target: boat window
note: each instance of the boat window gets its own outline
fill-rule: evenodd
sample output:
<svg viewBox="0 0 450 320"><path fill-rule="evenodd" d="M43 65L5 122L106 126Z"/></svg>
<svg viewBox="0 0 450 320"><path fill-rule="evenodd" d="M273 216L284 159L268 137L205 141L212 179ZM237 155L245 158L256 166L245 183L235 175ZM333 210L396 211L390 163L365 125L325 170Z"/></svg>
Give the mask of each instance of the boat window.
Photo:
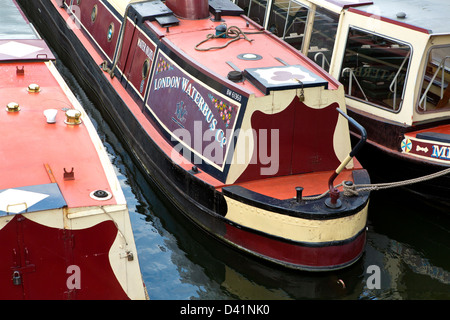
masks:
<svg viewBox="0 0 450 320"><path fill-rule="evenodd" d="M397 111L401 108L406 77L409 64L411 49L408 45L384 37L379 35L370 33L354 28L350 28L347 41L345 54L340 76L340 81L344 86L347 95L351 97L366 101L373 105L393 111Z"/></svg>
<svg viewBox="0 0 450 320"><path fill-rule="evenodd" d="M332 56L339 19L339 15L324 8L317 7L314 15L313 28L308 53L308 57L313 60L325 70L329 72L331 58Z"/></svg>
<svg viewBox="0 0 450 320"><path fill-rule="evenodd" d="M150 69L150 60L147 58L144 62L142 70L142 79L146 79L148 76Z"/></svg>
<svg viewBox="0 0 450 320"><path fill-rule="evenodd" d="M301 50L305 31L308 13L308 8L301 5L294 1L278 0L274 0L270 13L267 29L269 31L281 38L299 50Z"/></svg>
<svg viewBox="0 0 450 320"><path fill-rule="evenodd" d="M420 112L430 112L443 110L448 111L450 108L450 104L449 100L450 96L450 46L433 47L430 50L427 57L427 63L422 82L422 88L419 99L418 110Z"/></svg>
<svg viewBox="0 0 450 320"><path fill-rule="evenodd" d="M235 4L236 4L241 8L244 10L244 14L246 15L251 19L262 26L263 26L264 22L264 19L268 0L235 0Z"/></svg>
<svg viewBox="0 0 450 320"><path fill-rule="evenodd" d="M98 9L97 4L95 5L94 6L91 13L91 21L94 22L95 22L95 21L97 17Z"/></svg>
<svg viewBox="0 0 450 320"><path fill-rule="evenodd" d="M114 34L114 23L111 23L108 28L107 35L107 39L109 43L112 39Z"/></svg>

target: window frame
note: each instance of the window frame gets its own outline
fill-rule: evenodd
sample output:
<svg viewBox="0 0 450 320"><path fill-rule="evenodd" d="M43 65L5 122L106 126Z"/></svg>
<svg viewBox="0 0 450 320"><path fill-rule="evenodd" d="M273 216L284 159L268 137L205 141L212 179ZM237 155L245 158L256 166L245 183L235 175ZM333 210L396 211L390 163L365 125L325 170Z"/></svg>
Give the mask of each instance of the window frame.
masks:
<svg viewBox="0 0 450 320"><path fill-rule="evenodd" d="M408 42L397 39L399 38L392 37L382 33L374 32L349 23L346 34L346 39L341 61L339 69L339 74L338 81L344 85L341 79L342 75L343 66L349 38L348 36L351 29L354 29L371 35L380 37L390 41L398 43L400 45L405 45L410 49L409 60L407 64L407 70L405 74L405 81L403 87L402 93L400 97L401 101L397 109L388 108L371 101L367 101L363 99L349 95L347 92L348 88L344 88L345 98L353 100L383 110L387 111L391 113L396 114L400 113L403 107L403 103L405 99L405 95L406 89L410 80L410 70L414 52L412 44Z"/></svg>
<svg viewBox="0 0 450 320"><path fill-rule="evenodd" d="M420 101L423 95L422 93L422 89L424 89L424 85L427 66L429 64L426 62L430 60L431 51L434 49L445 48L449 48L449 52L450 50L450 44L439 44L437 45L433 45L429 47L427 51L425 63L422 69L424 69L422 71L417 101L415 105L415 109L418 114L424 115L436 113L449 112L450 110L450 106L449 108L445 108L430 110L429 111L425 110L421 110L420 105ZM446 68L445 67L443 68L447 70L446 71L450 76L450 68ZM450 82L447 84L450 85ZM441 72L440 70L439 73Z"/></svg>

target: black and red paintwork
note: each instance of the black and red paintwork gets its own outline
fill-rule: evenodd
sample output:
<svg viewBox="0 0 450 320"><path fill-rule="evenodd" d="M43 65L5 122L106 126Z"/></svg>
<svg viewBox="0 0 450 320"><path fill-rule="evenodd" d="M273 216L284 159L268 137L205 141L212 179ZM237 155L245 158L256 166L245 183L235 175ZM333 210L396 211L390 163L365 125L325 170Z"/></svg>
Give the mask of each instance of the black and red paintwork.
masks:
<svg viewBox="0 0 450 320"><path fill-rule="evenodd" d="M290 268L314 271L338 269L354 263L363 254L366 234L368 192L355 197L340 196L338 205L332 207L325 205L325 199L311 200L304 197L320 194L328 190L330 178L350 151L348 124L336 111L336 107L345 108L342 86L308 59L240 14L242 10L225 1L210 1L208 17L194 20L182 17L187 11L168 2L146 1L128 5L127 1L86 1L36 1L27 8L27 13L47 36L57 52L119 131L142 168L170 201L183 213L203 229L228 244L256 256ZM216 52L195 50L196 45L225 20L253 37L252 42L241 40ZM369 183L368 173L355 160L340 172L341 178L357 183ZM252 130L254 143L250 155L254 160L235 164L244 130ZM268 70L280 77L297 72L302 76L302 84L289 78L270 84L260 75ZM202 138L209 130L215 133L207 139L191 146L181 135L186 132L195 135L197 130ZM278 148L279 158L268 164L257 151L265 142L266 151ZM245 77L244 81L232 82L227 74L233 69ZM304 187L302 199L296 198L296 186ZM67 21L71 21L80 28L67 28ZM246 52L252 52L251 59L241 59ZM274 132L278 134L269 138L262 133ZM273 163L278 169L268 174ZM209 148L223 153L206 152ZM215 43L226 40L213 39Z"/></svg>

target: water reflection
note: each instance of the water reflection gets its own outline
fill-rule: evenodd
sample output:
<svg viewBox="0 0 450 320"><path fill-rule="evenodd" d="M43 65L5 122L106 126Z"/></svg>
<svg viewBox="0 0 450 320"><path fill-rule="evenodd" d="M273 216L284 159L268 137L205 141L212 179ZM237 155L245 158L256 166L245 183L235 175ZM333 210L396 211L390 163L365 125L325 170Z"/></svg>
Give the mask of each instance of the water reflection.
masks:
<svg viewBox="0 0 450 320"><path fill-rule="evenodd" d="M369 209L368 237L366 251L360 260L351 267L339 271L323 273L311 273L286 270L244 255L220 243L196 227L167 204L140 172L120 141L62 63L58 61L58 68L92 119L107 150L127 199L142 273L151 299L157 300L204 299L261 299L265 300L314 299L450 299L449 273L450 269L450 216L418 203L408 203L412 197L401 190L378 191L373 194ZM379 267L380 287L371 289L366 283L371 275L367 269L374 265Z"/></svg>

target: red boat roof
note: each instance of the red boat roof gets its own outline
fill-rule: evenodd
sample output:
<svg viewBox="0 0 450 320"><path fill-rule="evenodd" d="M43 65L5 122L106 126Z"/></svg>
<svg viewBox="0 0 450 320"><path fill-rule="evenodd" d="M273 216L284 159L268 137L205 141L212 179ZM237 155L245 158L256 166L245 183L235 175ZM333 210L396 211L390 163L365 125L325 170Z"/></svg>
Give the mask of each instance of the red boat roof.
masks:
<svg viewBox="0 0 450 320"><path fill-rule="evenodd" d="M87 126L89 120L67 87L62 81L52 62L34 61L36 62L0 63L1 74L0 83L0 115L0 151L2 162L0 169L0 190L53 183L57 183L66 202L69 207L79 207L83 206L117 204L115 197L109 200L99 202L91 197L90 193L96 190L103 190L113 193L99 155L102 145L97 135L91 135L92 125ZM66 117L64 108L81 110L82 114L81 118L83 122L77 125L69 125L65 123ZM45 109L56 109L57 113L55 123L48 123L44 113ZM14 112L7 112L7 105L12 102L19 104L20 111ZM27 88L31 84L37 84L41 87L39 92L29 92ZM71 172L73 167L74 180L64 180L64 171Z"/></svg>
<svg viewBox="0 0 450 320"><path fill-rule="evenodd" d="M236 27L245 34L250 41L246 41L241 34L241 39L231 43L223 48L204 51L196 50L196 46L201 49L225 45L231 38L218 38L209 40L199 45L200 42L207 39L208 35L215 34L215 28L223 22L215 22L210 19L192 20L180 19L179 25L168 29L161 27L156 21L145 23L160 35L167 45L175 47L185 55L186 59L199 62L204 68L225 78L227 77L228 73L236 68L241 71L245 69L283 66L288 65L299 65L327 80L329 89L337 88L339 84L319 67L295 49L288 46L278 38L269 33L253 22L240 16L226 16L226 25ZM255 88L250 81L245 81L238 84L241 88L258 96L262 95L261 91ZM256 57L256 59L243 59L244 55Z"/></svg>

